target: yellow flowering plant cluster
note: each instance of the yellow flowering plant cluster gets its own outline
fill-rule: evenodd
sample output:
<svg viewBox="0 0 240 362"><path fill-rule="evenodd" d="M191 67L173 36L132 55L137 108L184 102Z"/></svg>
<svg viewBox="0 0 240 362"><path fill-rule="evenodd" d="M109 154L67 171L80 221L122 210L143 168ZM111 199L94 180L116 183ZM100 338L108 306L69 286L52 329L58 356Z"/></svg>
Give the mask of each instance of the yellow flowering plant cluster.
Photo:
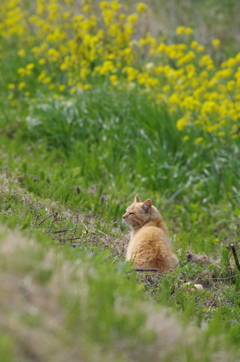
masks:
<svg viewBox="0 0 240 362"><path fill-rule="evenodd" d="M216 65L212 58L194 38L193 29L181 26L176 29L176 37L174 43L165 38L155 38L148 33L142 34L139 30L142 19L148 15L149 10L146 4L138 3L133 14L128 14L127 10L118 0L101 2L96 5L90 1L64 0L38 0L33 4L23 0L2 0L0 18L0 30L2 42L0 52L4 62L14 64L8 74L2 74L9 99L20 97L32 97L36 89L44 91L49 90L57 97L59 93L73 93L87 90L105 83L111 87L120 91L138 90L155 102L166 105L169 113L178 118L176 125L177 129L185 132L184 140L188 139L187 130L197 126L204 131L222 137L227 131L232 138L238 137L240 114L240 53L224 61L220 66ZM220 41L214 38L212 45L215 52L220 46ZM198 144L203 139L199 137Z"/></svg>

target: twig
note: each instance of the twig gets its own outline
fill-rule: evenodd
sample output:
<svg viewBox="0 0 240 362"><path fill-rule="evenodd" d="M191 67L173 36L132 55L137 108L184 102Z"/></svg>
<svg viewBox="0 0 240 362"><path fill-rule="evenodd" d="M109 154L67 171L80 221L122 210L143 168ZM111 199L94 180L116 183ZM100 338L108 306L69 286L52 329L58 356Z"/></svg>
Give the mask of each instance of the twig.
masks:
<svg viewBox="0 0 240 362"><path fill-rule="evenodd" d="M53 216L59 212L61 210L58 210L54 212L41 221L38 225L39 226L49 218L52 216Z"/></svg>
<svg viewBox="0 0 240 362"><path fill-rule="evenodd" d="M53 231L49 231L46 233L51 234L55 234L69 231L70 230L72 229L61 229L63 230Z"/></svg>
<svg viewBox="0 0 240 362"><path fill-rule="evenodd" d="M133 269L133 271L142 272L152 271L156 272L160 270L159 268L135 268L137 269ZM157 273L160 274L168 274L170 272L174 271L176 269L180 262L178 262L176 266L172 269L171 269L167 272L161 273Z"/></svg>
<svg viewBox="0 0 240 362"><path fill-rule="evenodd" d="M240 274L236 274L228 277L224 277L210 278L213 280L224 280L234 278L238 276L240 276Z"/></svg>
<svg viewBox="0 0 240 362"><path fill-rule="evenodd" d="M134 269L130 271L127 272L130 273L135 271L140 272L154 271L155 272L161 270L157 268L151 268L149 269ZM221 277L211 278L211 280L225 280L237 277L238 276L240 276L240 272L239 274L236 274L231 276L225 277ZM179 262L176 267L173 269L172 269L168 272L162 273L158 273L158 275L165 275L174 270L179 264ZM239 266L240 268L240 263ZM235 247L234 248L235 250Z"/></svg>
<svg viewBox="0 0 240 362"><path fill-rule="evenodd" d="M230 247L232 251L235 261L236 265L238 269L239 270L240 270L240 266L238 258L235 247L232 243L230 246Z"/></svg>
<svg viewBox="0 0 240 362"><path fill-rule="evenodd" d="M149 268L145 269L133 269L138 272L153 271L158 271L161 269L157 268ZM165 273L160 273L163 274L167 274Z"/></svg>
<svg viewBox="0 0 240 362"><path fill-rule="evenodd" d="M80 221L87 232L89 233L89 230L82 220L81 218Z"/></svg>

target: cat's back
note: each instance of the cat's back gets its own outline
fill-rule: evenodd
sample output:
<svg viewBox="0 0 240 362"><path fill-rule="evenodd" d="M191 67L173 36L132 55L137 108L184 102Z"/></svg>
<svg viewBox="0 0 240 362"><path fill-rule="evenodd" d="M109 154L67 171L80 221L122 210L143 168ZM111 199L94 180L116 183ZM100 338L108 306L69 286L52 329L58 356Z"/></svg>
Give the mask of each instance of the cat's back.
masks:
<svg viewBox="0 0 240 362"><path fill-rule="evenodd" d="M177 264L178 261L175 255L172 253L168 236L161 228L154 226L147 226L143 225L132 237L128 246L126 260L134 260L134 264L136 267L153 268L159 268L163 272L167 271L174 268Z"/></svg>
<svg viewBox="0 0 240 362"><path fill-rule="evenodd" d="M168 235L165 230L164 230L157 226L151 225L144 225L138 230L132 234L131 241L134 245L135 243L137 248L138 247L142 246L145 248L149 247L154 248L154 246L160 246L161 244L166 246L168 249L170 246L170 241Z"/></svg>

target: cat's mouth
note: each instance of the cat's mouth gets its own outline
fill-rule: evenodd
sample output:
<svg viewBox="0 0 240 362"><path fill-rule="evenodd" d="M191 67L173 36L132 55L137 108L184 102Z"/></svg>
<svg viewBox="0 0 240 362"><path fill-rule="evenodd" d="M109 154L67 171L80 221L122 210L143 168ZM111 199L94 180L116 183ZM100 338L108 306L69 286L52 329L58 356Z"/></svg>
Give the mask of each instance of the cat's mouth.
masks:
<svg viewBox="0 0 240 362"><path fill-rule="evenodd" d="M123 216L122 218L123 222L129 225L130 225L129 219L128 218Z"/></svg>
<svg viewBox="0 0 240 362"><path fill-rule="evenodd" d="M139 227L134 221L129 219L130 218L123 218L122 216L122 219L124 222L125 223L129 226L134 229Z"/></svg>

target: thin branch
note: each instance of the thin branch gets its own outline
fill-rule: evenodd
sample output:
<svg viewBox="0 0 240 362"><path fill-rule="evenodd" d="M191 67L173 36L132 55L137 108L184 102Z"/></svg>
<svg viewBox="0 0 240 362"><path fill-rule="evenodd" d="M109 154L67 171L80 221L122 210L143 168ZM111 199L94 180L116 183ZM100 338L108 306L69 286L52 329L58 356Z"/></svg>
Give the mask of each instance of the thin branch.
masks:
<svg viewBox="0 0 240 362"><path fill-rule="evenodd" d="M143 272L148 271L152 271L156 272L160 270L159 268L137 268L132 271ZM170 272L174 271L176 269L180 262L178 262L178 264L172 269L171 269L167 272L161 273L157 273L160 274L168 274Z"/></svg>
<svg viewBox="0 0 240 362"><path fill-rule="evenodd" d="M62 230L54 231L49 231L46 233L50 234L54 234L66 232L72 229L60 229Z"/></svg>
<svg viewBox="0 0 240 362"><path fill-rule="evenodd" d="M155 272L161 270L157 268L151 268L149 269L134 269L130 271L127 272L130 273L135 271L140 272L145 272L150 271ZM240 272L239 274L236 274L231 276L225 277L221 277L211 278L211 280L225 280L234 278L238 276L240 276ZM159 273L157 274L165 275L174 270L179 264L179 262L176 267L173 269L172 269L168 272L163 273ZM240 271L240 264L238 263L239 267L238 268ZM235 246L234 248L234 249L236 253ZM238 259L236 260L238 261Z"/></svg>
<svg viewBox="0 0 240 362"><path fill-rule="evenodd" d="M232 251L235 261L236 265L238 269L239 270L240 270L240 266L236 250L234 245L232 244L231 243L230 247Z"/></svg>
<svg viewBox="0 0 240 362"><path fill-rule="evenodd" d="M228 277L221 277L211 278L211 280L224 280L234 278L238 276L240 276L240 274L236 274Z"/></svg>
<svg viewBox="0 0 240 362"><path fill-rule="evenodd" d="M155 271L159 271L161 269L157 268L148 268L144 269L133 269L138 272ZM164 274L166 273L162 273L160 274Z"/></svg>
<svg viewBox="0 0 240 362"><path fill-rule="evenodd" d="M45 222L46 220L52 216L56 215L60 210L58 210L54 212L41 221L39 224L36 225L39 226Z"/></svg>

